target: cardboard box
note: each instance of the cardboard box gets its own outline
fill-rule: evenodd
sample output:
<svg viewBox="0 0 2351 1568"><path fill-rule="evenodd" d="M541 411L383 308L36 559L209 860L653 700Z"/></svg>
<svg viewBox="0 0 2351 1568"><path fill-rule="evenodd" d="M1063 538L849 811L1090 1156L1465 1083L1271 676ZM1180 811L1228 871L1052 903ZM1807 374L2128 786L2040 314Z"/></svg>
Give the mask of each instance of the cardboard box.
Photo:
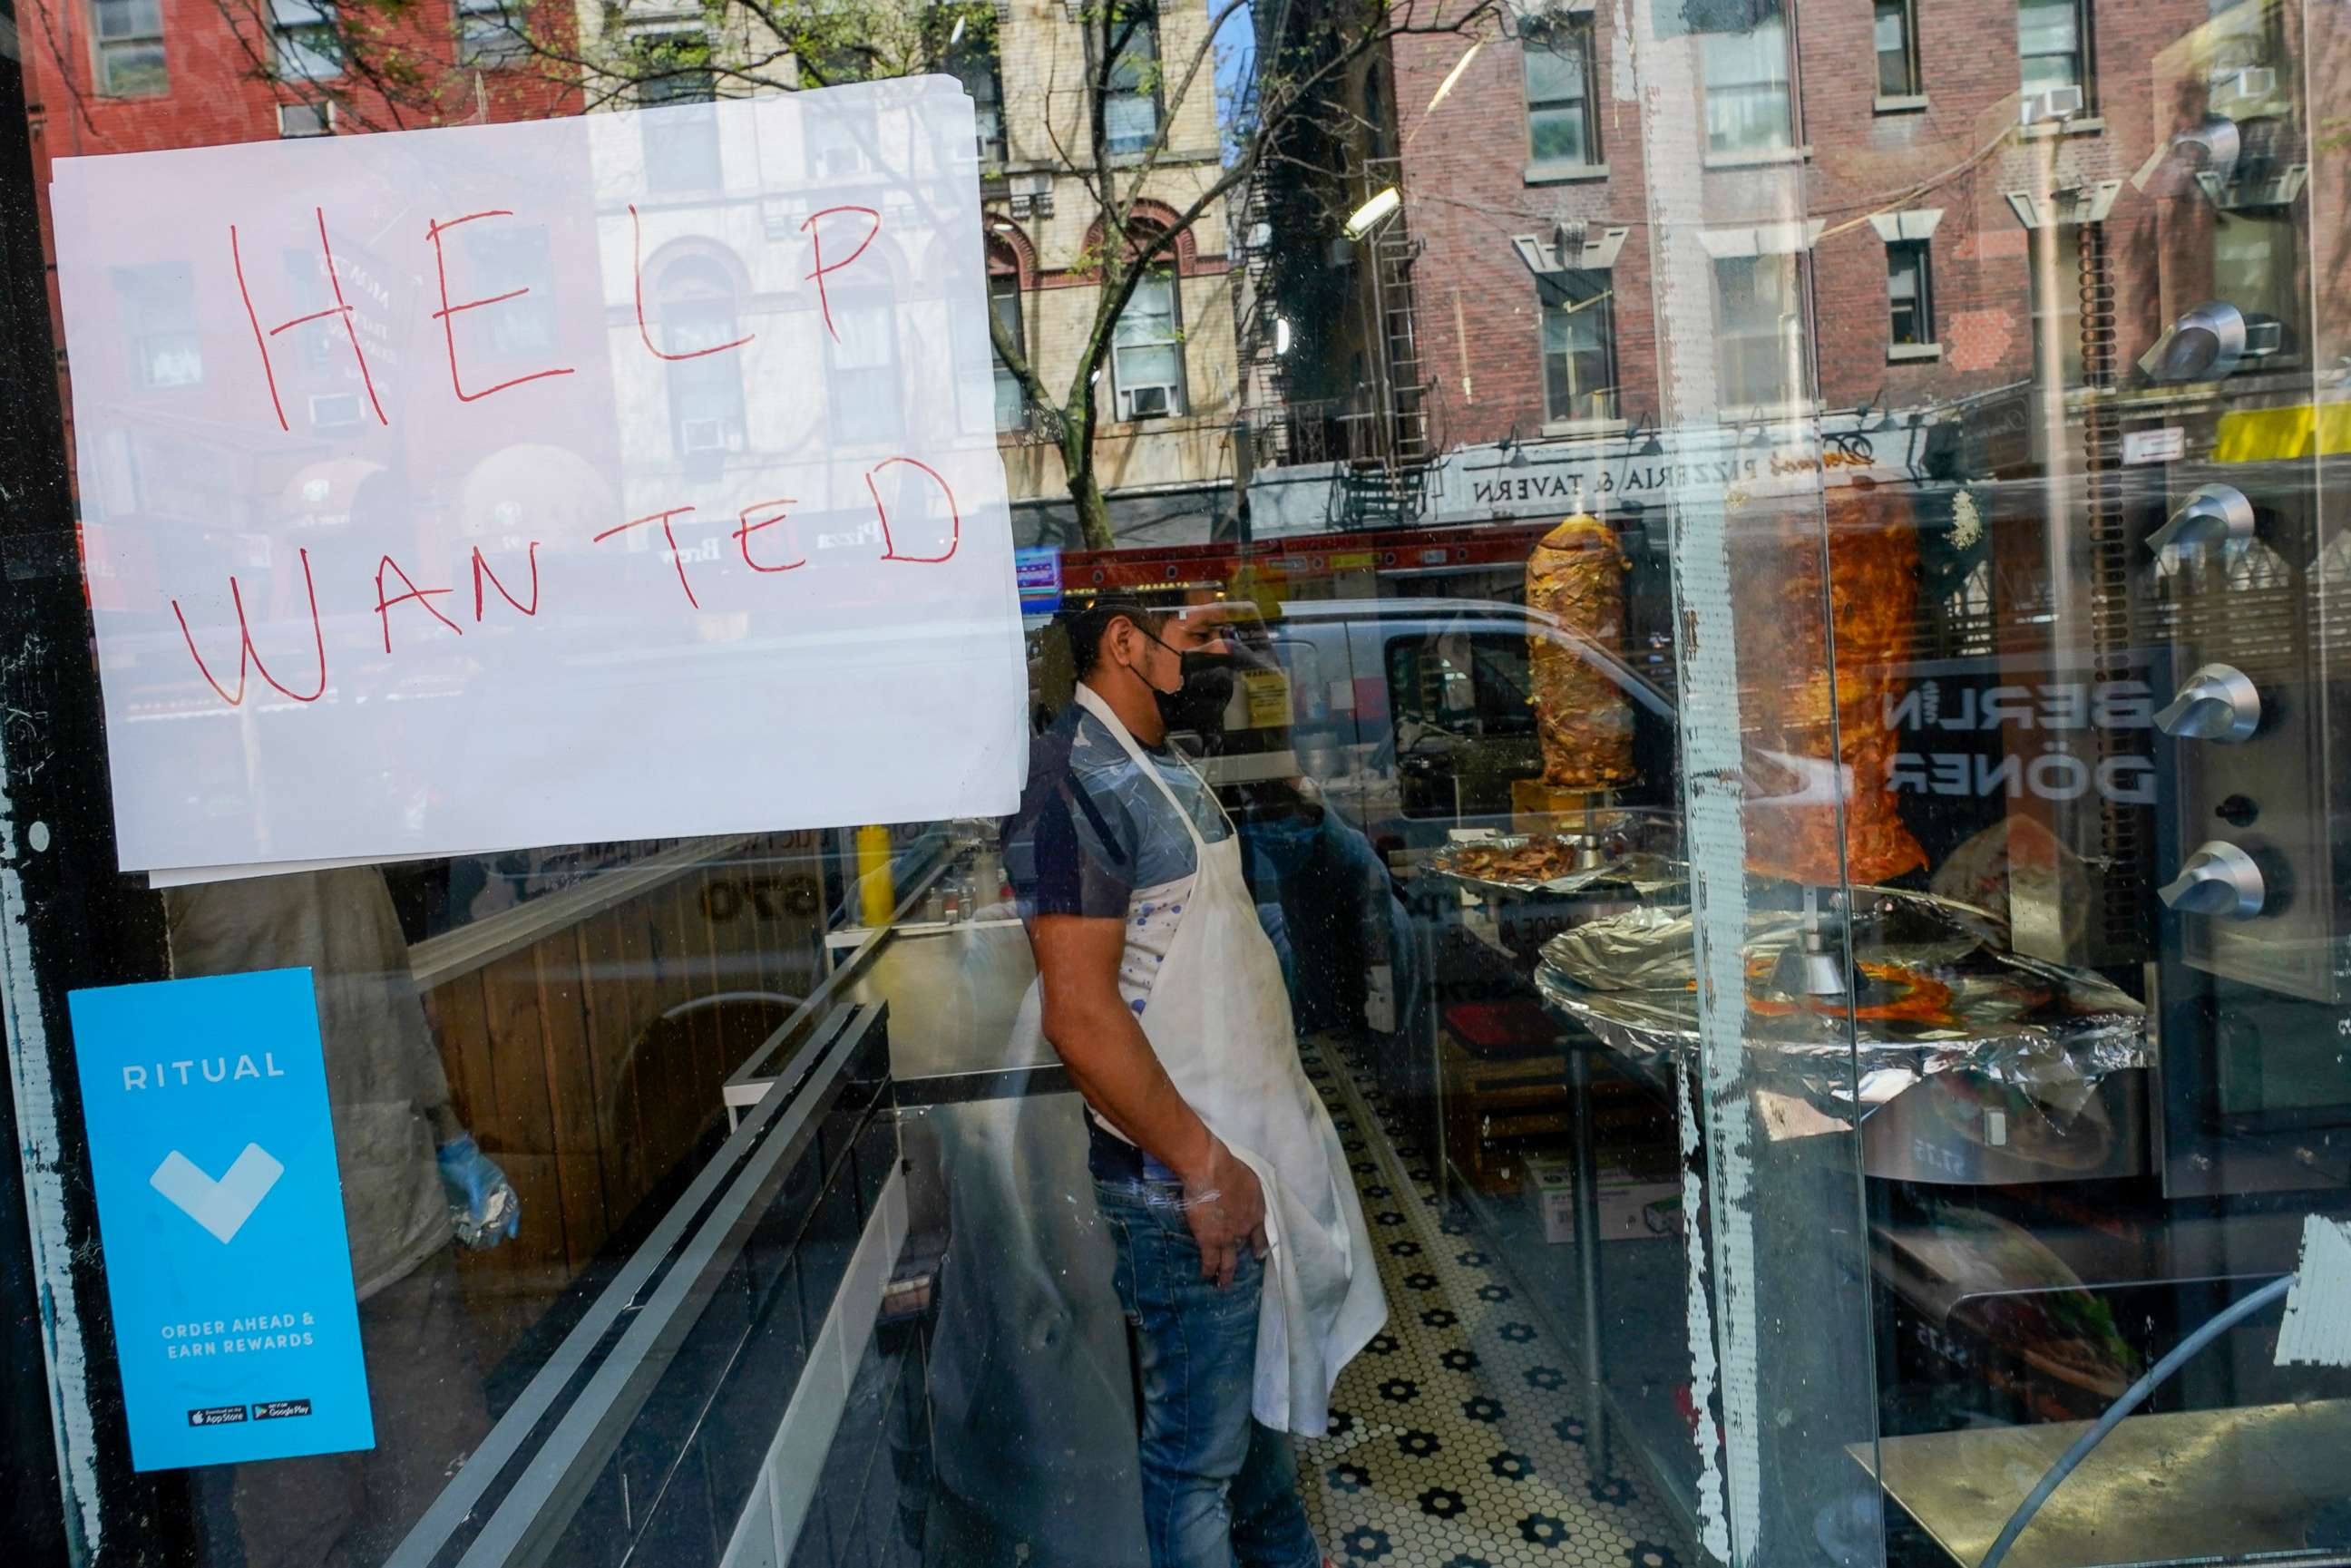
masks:
<svg viewBox="0 0 2351 1568"><path fill-rule="evenodd" d="M1602 1241L1647 1239L1681 1234L1683 1227L1683 1189L1677 1176L1660 1172L1638 1173L1607 1163L1605 1148L1598 1173L1598 1228ZM1576 1215L1573 1168L1570 1156L1557 1154L1527 1155L1522 1161L1525 1179L1521 1191L1548 1242L1559 1245L1575 1240Z"/></svg>

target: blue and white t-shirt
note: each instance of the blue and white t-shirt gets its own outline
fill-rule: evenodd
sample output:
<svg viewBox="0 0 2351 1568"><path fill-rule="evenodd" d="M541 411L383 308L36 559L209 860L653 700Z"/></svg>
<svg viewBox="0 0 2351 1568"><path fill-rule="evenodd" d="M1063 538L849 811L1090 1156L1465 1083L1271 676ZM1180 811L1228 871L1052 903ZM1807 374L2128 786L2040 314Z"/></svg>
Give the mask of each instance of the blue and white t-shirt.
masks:
<svg viewBox="0 0 2351 1568"><path fill-rule="evenodd" d="M1024 919L1050 914L1125 920L1127 939L1120 977L1122 995L1139 1016L1144 1009L1158 966L1163 963L1197 863L1193 840L1176 809L1102 720L1074 704L1033 744L1029 777L1019 809L1004 827L1005 862ZM1198 776L1165 747L1143 748L1205 841L1220 841L1231 830Z"/></svg>

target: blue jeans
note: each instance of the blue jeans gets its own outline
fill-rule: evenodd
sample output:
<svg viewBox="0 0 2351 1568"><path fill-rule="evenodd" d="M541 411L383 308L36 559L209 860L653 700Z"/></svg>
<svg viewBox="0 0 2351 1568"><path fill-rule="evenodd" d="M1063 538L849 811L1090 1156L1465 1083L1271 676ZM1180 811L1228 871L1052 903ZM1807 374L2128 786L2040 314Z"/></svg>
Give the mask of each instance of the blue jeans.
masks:
<svg viewBox="0 0 2351 1568"><path fill-rule="evenodd" d="M1263 1266L1244 1249L1234 1281L1221 1290L1201 1277L1201 1253L1179 1207L1181 1186L1158 1176L1160 1166L1140 1178L1096 1174L1096 1202L1117 1243L1115 1288L1134 1331L1142 1387L1141 1479L1152 1568L1320 1568L1322 1559L1298 1497L1293 1453L1288 1435L1260 1426L1249 1413Z"/></svg>

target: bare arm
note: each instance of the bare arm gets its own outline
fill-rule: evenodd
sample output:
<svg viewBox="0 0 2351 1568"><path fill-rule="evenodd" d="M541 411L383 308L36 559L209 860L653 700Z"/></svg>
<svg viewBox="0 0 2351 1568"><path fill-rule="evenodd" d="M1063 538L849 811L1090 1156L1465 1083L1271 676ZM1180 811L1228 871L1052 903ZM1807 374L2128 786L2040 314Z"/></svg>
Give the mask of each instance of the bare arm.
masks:
<svg viewBox="0 0 2351 1568"><path fill-rule="evenodd" d="M1229 1283L1241 1243L1264 1253L1262 1196L1254 1175L1217 1139L1173 1085L1134 1014L1119 993L1117 977L1125 938L1123 920L1049 915L1034 919L1029 932L1041 981L1044 1030L1087 1101L1115 1127L1176 1174L1185 1188L1186 1219L1203 1252L1203 1275L1221 1284Z"/></svg>

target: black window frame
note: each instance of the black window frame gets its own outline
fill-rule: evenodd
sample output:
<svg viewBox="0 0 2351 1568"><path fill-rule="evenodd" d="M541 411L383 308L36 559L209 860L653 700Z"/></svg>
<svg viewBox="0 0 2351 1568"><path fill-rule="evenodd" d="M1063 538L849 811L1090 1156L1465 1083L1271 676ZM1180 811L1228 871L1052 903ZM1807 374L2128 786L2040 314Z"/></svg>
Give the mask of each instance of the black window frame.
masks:
<svg viewBox="0 0 2351 1568"><path fill-rule="evenodd" d="M2095 7L2092 0L2019 0L2017 12L2020 60L2020 91L2029 93L2042 89L2026 85L2025 62L2028 58L2057 58L2056 55L2024 56L2022 48L2022 31L2024 14L2028 6L2070 5L2074 21L2074 41L2072 52L2074 72L2074 84L2083 95L2085 115L2095 111L2099 101L2097 85Z"/></svg>
<svg viewBox="0 0 2351 1568"><path fill-rule="evenodd" d="M1000 41L995 29L988 29L977 35L970 34L943 48L939 69L960 81L975 101L976 148L982 166L1002 165L1008 158L1008 141L1005 121L1005 97L1002 85Z"/></svg>
<svg viewBox="0 0 2351 1568"><path fill-rule="evenodd" d="M1023 433L1029 428L1032 413L1027 389L1014 375L994 349L991 336L991 364L996 392L993 409L994 428L998 435ZM1007 333L1026 353L1026 310L1018 267L991 266L987 276L990 312L1006 326ZM1008 388L1017 401L1018 413L1007 423L1006 393Z"/></svg>
<svg viewBox="0 0 2351 1568"><path fill-rule="evenodd" d="M1591 13L1569 13L1521 36L1521 79L1529 161L1537 165L1595 167L1604 162L1597 106L1596 32ZM1575 98L1538 97L1535 67L1539 56L1559 56L1566 48L1573 48L1578 56L1581 93ZM1539 143L1538 115L1562 111L1572 108L1580 120L1581 158L1563 158L1544 154Z"/></svg>
<svg viewBox="0 0 2351 1568"><path fill-rule="evenodd" d="M1873 0L1873 56L1876 69L1876 97L1881 100L1910 100L1926 96L1918 47L1916 0ZM1902 33L1898 51L1887 51L1880 33L1889 17L1898 22ZM1887 82L1888 54L1898 54L1901 78L1898 85L1890 87Z"/></svg>
<svg viewBox="0 0 2351 1568"><path fill-rule="evenodd" d="M1112 9L1107 40L1113 47L1111 57L1103 61L1101 77L1103 152L1110 157L1139 156L1148 152L1165 131L1165 109L1161 91L1162 37L1156 0L1131 0ZM1113 132L1111 122L1113 103L1146 101L1150 104L1150 127L1134 144L1127 145ZM1135 79L1123 84L1119 78L1132 69ZM1148 49L1137 48L1143 39L1148 39Z"/></svg>
<svg viewBox="0 0 2351 1568"><path fill-rule="evenodd" d="M1546 423L1554 424L1617 419L1617 397L1619 371L1613 272L1603 269L1575 269L1565 272L1537 275L1539 350L1541 360ZM1604 382L1580 393L1583 398L1605 397L1605 406L1596 410L1577 410L1573 396L1565 411L1553 400L1558 383L1552 371L1552 321L1572 316L1598 322ZM1577 351L1571 348L1562 356L1572 362Z"/></svg>
<svg viewBox="0 0 2351 1568"><path fill-rule="evenodd" d="M1801 250L1717 257L1712 264L1717 352L1718 402L1724 409L1773 413L1798 410L1811 402L1816 379L1808 253ZM1792 341L1797 347L1799 362L1793 385L1789 383L1784 368L1774 378L1776 395L1760 399L1742 394L1753 389L1743 384L1735 397L1730 391L1731 348L1762 340L1763 333L1730 330L1728 269L1742 266L1758 275L1763 267L1786 266L1789 310L1782 313L1771 334L1777 361L1783 368L1788 362L1786 346Z"/></svg>
<svg viewBox="0 0 2351 1568"><path fill-rule="evenodd" d="M1891 240L1886 244L1889 344L1897 348L1928 348L1939 342L1934 304L1932 242L1925 238ZM1906 263L1912 275L1912 297L1907 305L1894 288ZM1906 308L1914 318L1914 336L1902 336L1902 317Z"/></svg>

